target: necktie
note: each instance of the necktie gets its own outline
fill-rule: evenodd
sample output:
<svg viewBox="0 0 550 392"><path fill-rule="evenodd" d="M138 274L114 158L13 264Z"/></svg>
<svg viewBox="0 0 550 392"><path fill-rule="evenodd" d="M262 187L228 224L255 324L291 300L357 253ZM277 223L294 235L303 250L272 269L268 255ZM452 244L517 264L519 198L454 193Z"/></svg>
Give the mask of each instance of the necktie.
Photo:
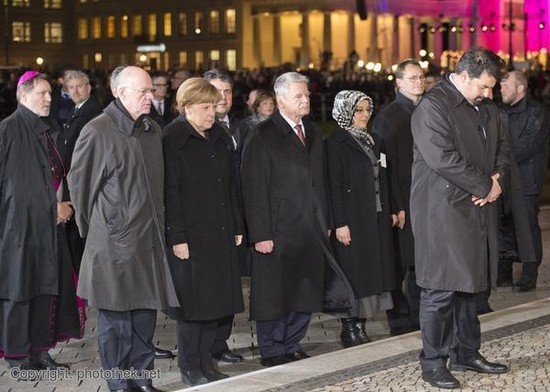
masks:
<svg viewBox="0 0 550 392"><path fill-rule="evenodd" d="M158 101L157 108L157 112L161 115L163 115L163 108L162 101Z"/></svg>
<svg viewBox="0 0 550 392"><path fill-rule="evenodd" d="M295 127L296 133L301 142L304 146L306 145L305 138L305 136L303 132L301 124L297 124Z"/></svg>

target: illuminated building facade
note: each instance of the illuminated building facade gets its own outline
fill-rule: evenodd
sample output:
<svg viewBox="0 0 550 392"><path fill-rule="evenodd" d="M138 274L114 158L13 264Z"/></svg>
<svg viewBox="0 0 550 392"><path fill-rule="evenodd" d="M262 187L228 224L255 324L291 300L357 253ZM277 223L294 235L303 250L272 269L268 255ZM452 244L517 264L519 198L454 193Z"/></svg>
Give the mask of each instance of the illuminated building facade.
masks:
<svg viewBox="0 0 550 392"><path fill-rule="evenodd" d="M512 53L517 61L533 58L546 66L546 50L550 46L549 21L550 0L244 0L33 0L0 0L3 5L3 42L0 62L30 66L39 58L49 67L75 66L85 68L112 68L120 64L137 64L164 70L173 67L204 69L216 64L231 69L278 65L282 63L318 67L330 58L330 67L340 67L354 51L358 58L388 66L408 57L419 58L423 48L424 57L444 66L451 64L461 51L477 44L488 47L506 57Z"/></svg>

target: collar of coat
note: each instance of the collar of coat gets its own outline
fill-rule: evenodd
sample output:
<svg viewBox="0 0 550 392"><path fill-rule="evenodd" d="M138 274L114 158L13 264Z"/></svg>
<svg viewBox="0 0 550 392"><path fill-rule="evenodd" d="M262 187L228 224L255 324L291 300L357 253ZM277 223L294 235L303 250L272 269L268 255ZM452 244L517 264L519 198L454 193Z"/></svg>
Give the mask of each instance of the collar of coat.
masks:
<svg viewBox="0 0 550 392"><path fill-rule="evenodd" d="M397 91L395 99L395 102L406 109L410 112L411 112L411 114L415 107L415 102L408 98L399 91Z"/></svg>
<svg viewBox="0 0 550 392"><path fill-rule="evenodd" d="M159 127L148 115L141 115L135 122L122 104L118 98L105 107L104 113L112 120L121 132L128 136L132 136L135 131L150 132L156 132Z"/></svg>
<svg viewBox="0 0 550 392"><path fill-rule="evenodd" d="M507 105L505 104L503 105L506 112L510 114L513 113L521 113L527 111L528 103L528 95L525 95L522 99L515 104L513 105Z"/></svg>
<svg viewBox="0 0 550 392"><path fill-rule="evenodd" d="M473 105L466 100L466 99L455 86L450 79L450 72L444 76L444 77L441 83L435 86L434 89L443 90L444 94L448 97L450 103L454 106L458 106L464 102L469 106L473 107Z"/></svg>
<svg viewBox="0 0 550 392"><path fill-rule="evenodd" d="M180 148L184 147L191 138L200 139L198 140L206 141L193 127L184 116L180 114L176 119L165 128L166 135L175 133L174 143ZM233 145L226 131L222 127L222 126L215 122L209 131L207 141L214 145L219 139L228 145Z"/></svg>
<svg viewBox="0 0 550 392"><path fill-rule="evenodd" d="M335 138L338 142L345 143L349 145L358 151L364 154L365 153L363 149L355 139L349 132L345 130L338 126L333 132ZM369 131L369 135L374 138L374 142L375 150L378 143L377 135L370 132Z"/></svg>
<svg viewBox="0 0 550 392"><path fill-rule="evenodd" d="M23 127L27 128L31 130L38 135L43 133L51 128L46 119L39 116L22 104L18 104L18 107L16 112L21 119L23 123Z"/></svg>
<svg viewBox="0 0 550 392"><path fill-rule="evenodd" d="M290 133L295 134L295 132L287 121L282 116L278 110L274 115L268 119L271 120L275 123L276 127L284 137ZM306 141L308 145L313 141L315 137L315 133L310 123L306 118L302 118L302 122L304 126L304 131L306 135ZM296 137L296 141L300 142L299 141Z"/></svg>

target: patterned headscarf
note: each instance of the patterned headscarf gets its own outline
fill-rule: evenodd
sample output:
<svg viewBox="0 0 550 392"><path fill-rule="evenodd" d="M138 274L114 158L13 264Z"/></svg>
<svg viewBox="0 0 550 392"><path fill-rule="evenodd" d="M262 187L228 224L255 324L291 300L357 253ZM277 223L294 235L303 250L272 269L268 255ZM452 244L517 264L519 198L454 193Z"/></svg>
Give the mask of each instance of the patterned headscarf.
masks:
<svg viewBox="0 0 550 392"><path fill-rule="evenodd" d="M353 119L358 103L366 99L373 108L373 102L371 98L362 92L353 90L342 90L337 94L335 98L332 112L332 116L339 126L348 131L353 130L360 130L353 126Z"/></svg>

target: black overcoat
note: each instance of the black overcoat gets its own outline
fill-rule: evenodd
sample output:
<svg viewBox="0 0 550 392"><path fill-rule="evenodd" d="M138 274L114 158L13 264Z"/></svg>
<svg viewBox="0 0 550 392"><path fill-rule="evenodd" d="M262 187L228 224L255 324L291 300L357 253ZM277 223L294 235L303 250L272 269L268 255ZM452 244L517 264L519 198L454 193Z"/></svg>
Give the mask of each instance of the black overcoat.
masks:
<svg viewBox="0 0 550 392"><path fill-rule="evenodd" d="M326 153L333 219L333 229L349 225L352 242L349 246L345 246L335 239L334 231L331 237L336 253L336 258L349 280L357 298L379 294L396 289L394 254L391 227L386 170L380 166L379 179L382 211L377 213L375 181L372 163L368 156L351 134L341 128L337 128L326 141ZM380 158L380 142L378 136L373 134L376 157Z"/></svg>
<svg viewBox="0 0 550 392"><path fill-rule="evenodd" d="M243 153L242 172L242 182L245 211L250 243L268 240L274 240L273 253L264 254L254 251L252 257L251 274L250 315L253 320L275 320L291 312L318 312L323 310L349 307L353 299L351 287L331 254L328 238L328 226L329 209L326 186L322 135L312 122L303 119L307 148L302 144L286 120L278 112L269 119L259 124L249 140ZM337 279L328 283L328 275ZM324 299L325 292L330 294ZM325 266L328 272L325 277Z"/></svg>
<svg viewBox="0 0 550 392"><path fill-rule="evenodd" d="M472 293L484 291L488 288L488 275L490 270L491 284L496 287L498 255L498 224L496 203L489 203L483 207L475 206L471 199L473 195L485 198L492 188L491 175L500 174L499 183L504 184L508 171L508 147L502 129L501 119L495 104L487 100L480 104L477 111L453 85L447 77L423 97L412 115L412 131L414 139L414 159L412 168L411 217L415 242L415 260L417 284L424 288Z"/></svg>
<svg viewBox="0 0 550 392"><path fill-rule="evenodd" d="M240 275L240 269L235 236L243 233L242 220L237 200L237 188L233 161L235 157L231 140L223 128L216 124L208 131L208 140L199 135L185 118L180 115L164 129L165 187L166 235L168 259L177 294L181 307L168 310L170 317L186 320L213 320L244 311ZM191 258L185 261L177 258L172 251L172 245L188 243Z"/></svg>
<svg viewBox="0 0 550 392"><path fill-rule="evenodd" d="M405 227L397 230L400 263L405 266L414 266L414 241L410 219L410 204L411 170L413 159L413 137L411 131L411 118L414 107L413 102L398 91L395 100L382 108L373 120L373 132L381 137L387 154L388 166L394 179L391 189L392 207L392 212L405 211Z"/></svg>
<svg viewBox="0 0 550 392"><path fill-rule="evenodd" d="M56 233L57 203L55 192L52 185L53 181L44 133L53 128L53 124L49 124L24 106L20 104L15 112L0 123L0 298L15 301L27 301L39 295L58 295L58 262Z"/></svg>

